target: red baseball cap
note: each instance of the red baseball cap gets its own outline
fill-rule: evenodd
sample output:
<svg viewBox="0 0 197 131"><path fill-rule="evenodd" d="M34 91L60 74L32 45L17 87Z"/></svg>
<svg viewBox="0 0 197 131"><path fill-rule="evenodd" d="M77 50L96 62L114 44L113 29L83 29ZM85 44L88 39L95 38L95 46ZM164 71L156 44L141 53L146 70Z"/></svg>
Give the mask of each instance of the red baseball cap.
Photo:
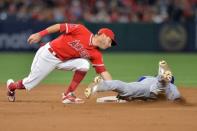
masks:
<svg viewBox="0 0 197 131"><path fill-rule="evenodd" d="M117 44L117 42L115 40L115 35L113 31L111 29L107 28L101 28L100 30L99 28L98 34L102 34L102 33L111 38L112 42L112 46L118 45Z"/></svg>

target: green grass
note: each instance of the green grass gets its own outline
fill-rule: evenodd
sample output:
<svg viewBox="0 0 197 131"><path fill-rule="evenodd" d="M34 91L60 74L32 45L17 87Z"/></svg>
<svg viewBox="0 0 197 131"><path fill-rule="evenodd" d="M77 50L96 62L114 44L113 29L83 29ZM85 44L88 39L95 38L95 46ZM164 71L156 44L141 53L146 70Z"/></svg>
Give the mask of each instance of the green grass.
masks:
<svg viewBox="0 0 197 131"><path fill-rule="evenodd" d="M197 86L197 69L196 71L197 63L197 54L186 53L108 53L104 54L104 58L105 64L108 70L112 75L114 79L119 79L127 82L134 81L141 75L156 75L158 68L158 61L161 59L166 59L169 64L176 78L176 84L183 86ZM12 78L16 80L21 79L28 75L34 55L33 53L0 53L0 84L4 83L8 78ZM69 84L72 77L72 72L68 71L69 72L58 71L54 71L41 83L54 84ZM92 67L91 69L82 83L89 83L95 75L95 71Z"/></svg>

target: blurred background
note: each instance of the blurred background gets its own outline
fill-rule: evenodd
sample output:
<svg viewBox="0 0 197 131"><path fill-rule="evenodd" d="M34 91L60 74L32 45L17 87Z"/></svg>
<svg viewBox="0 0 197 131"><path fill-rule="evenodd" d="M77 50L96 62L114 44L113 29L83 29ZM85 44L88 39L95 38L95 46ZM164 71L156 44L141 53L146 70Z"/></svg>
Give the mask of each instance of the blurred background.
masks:
<svg viewBox="0 0 197 131"><path fill-rule="evenodd" d="M196 86L197 70L194 68L197 67L197 57L196 53L197 49L197 0L1 0L0 3L0 73L0 83L4 83L9 78L20 79L26 76L29 72L35 51L39 48L39 44L28 45L27 40L30 34L34 33L43 29L54 23L61 23L65 22L72 23L81 23L88 27L93 33L97 32L99 28L104 27L110 28L115 32L118 45L104 52L104 60L109 71L112 72L114 79L120 79L126 81L133 81L141 75L154 75L157 71L157 64L160 59L166 59L172 67L177 78L177 84L183 86ZM53 72L43 83L67 83L71 78L72 73ZM45 37L42 42L47 42L58 36L60 34L54 34ZM92 69L84 82L86 83L90 82L95 73Z"/></svg>
<svg viewBox="0 0 197 131"><path fill-rule="evenodd" d="M141 22L156 23L160 23L168 21L174 21L181 22L194 21L196 12L196 0L1 0L0 3L1 16L1 20L14 19L20 19L24 21L27 20L31 20L59 22L67 21L68 22L82 22L82 21L86 22L101 23L99 22L106 23L115 23L113 22L122 23Z"/></svg>

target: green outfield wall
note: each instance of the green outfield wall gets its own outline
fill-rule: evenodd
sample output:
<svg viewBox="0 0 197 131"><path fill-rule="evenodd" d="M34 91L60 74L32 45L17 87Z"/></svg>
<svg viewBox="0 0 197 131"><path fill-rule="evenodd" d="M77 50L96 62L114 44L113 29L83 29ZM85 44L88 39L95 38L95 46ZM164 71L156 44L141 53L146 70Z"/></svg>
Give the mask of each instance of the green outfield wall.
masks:
<svg viewBox="0 0 197 131"><path fill-rule="evenodd" d="M100 28L105 27L111 28L115 32L118 44L118 46L111 49L109 50L116 51L159 51L169 51L171 52L176 51L174 52L181 51L193 51L197 50L195 46L195 23L190 22L192 23L165 23L161 24L141 23L117 24L92 24L88 23L86 24L88 28L94 32L98 32L96 31Z"/></svg>

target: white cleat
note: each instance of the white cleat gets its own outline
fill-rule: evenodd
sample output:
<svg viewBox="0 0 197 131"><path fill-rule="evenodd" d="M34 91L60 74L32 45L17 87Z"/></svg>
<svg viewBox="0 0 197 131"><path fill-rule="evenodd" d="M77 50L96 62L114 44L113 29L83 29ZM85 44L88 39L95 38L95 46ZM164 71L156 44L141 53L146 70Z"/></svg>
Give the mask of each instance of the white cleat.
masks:
<svg viewBox="0 0 197 131"><path fill-rule="evenodd" d="M14 102L15 100L15 91L11 91L9 88L10 84L15 82L14 81L13 79L8 79L6 85L7 89L7 93L8 101L10 102Z"/></svg>
<svg viewBox="0 0 197 131"><path fill-rule="evenodd" d="M168 63L164 60L160 60L162 61L159 61L159 66L166 66L167 64Z"/></svg>
<svg viewBox="0 0 197 131"><path fill-rule="evenodd" d="M170 69L166 61L165 60L161 60L160 62L159 60L159 67L158 74L161 75L166 71L169 70L170 72Z"/></svg>

